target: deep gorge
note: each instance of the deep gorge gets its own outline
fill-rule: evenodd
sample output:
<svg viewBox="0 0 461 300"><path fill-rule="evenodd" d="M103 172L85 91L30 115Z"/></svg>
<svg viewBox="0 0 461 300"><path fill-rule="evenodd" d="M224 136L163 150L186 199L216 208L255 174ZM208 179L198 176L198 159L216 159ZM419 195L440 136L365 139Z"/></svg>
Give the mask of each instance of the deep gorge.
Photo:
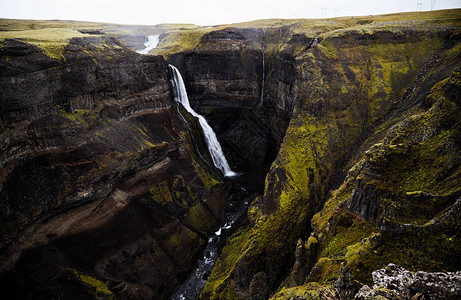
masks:
<svg viewBox="0 0 461 300"><path fill-rule="evenodd" d="M412 271L459 271L460 195L460 44L459 9L438 13L410 14L316 21L277 21L202 29L156 30L161 42L149 55L135 54L145 40L137 34L114 37L106 27L99 36L74 37L58 54L14 38L0 39L0 139L1 285L6 294L19 299L105 298L128 299L168 299L189 275L211 235L222 225L228 207L249 201L248 212L223 234L216 263L198 299L314 299L332 294L341 299L351 298L366 284L373 287L372 272L393 263ZM207 119L217 136L232 170L241 175L228 179L213 165L198 121L175 101L168 64L176 65L183 77L192 108Z"/></svg>

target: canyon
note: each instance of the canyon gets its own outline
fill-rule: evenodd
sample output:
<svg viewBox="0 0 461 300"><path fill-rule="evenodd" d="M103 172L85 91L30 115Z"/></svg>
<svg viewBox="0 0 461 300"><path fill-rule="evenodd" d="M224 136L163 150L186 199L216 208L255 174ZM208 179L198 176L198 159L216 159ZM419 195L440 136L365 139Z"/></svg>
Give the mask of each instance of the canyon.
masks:
<svg viewBox="0 0 461 300"><path fill-rule="evenodd" d="M0 20L0 258L0 283L5 294L18 299L167 299L173 295L198 264L203 250L220 229L216 246L217 259L212 270L203 275L204 286L192 299L316 299L329 296L347 300L373 283L373 272L394 263L412 272L455 272L460 270L461 138L461 9L441 11L318 20L265 20L207 28L191 25L127 26L81 22ZM203 116L215 133L233 176L216 167L199 117ZM173 82L176 69L182 76L190 105L195 114L178 101ZM156 36L156 47L139 54L150 36ZM449 300L461 295L445 293ZM245 213L234 213L237 206Z"/></svg>

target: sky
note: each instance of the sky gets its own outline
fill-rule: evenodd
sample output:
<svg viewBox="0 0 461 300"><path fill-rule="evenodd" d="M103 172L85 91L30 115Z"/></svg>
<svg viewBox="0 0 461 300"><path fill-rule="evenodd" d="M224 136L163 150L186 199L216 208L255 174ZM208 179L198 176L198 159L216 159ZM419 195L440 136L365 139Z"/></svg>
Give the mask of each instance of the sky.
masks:
<svg viewBox="0 0 461 300"><path fill-rule="evenodd" d="M315 18L345 16L357 16L412 11L416 11L418 7L417 3L421 3L421 11L431 10L431 3L435 2L434 9L461 8L461 0L319 0L0 0L0 18L31 19L49 20L53 19L107 22L111 23L153 25L163 23L191 23L199 25L206 25L227 24L260 19L277 18Z"/></svg>

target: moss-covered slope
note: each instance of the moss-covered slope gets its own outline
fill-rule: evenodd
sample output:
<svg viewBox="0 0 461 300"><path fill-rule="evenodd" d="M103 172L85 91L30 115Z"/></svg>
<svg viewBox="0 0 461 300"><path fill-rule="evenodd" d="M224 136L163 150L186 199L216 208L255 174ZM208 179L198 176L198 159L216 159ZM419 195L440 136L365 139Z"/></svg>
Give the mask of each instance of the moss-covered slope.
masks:
<svg viewBox="0 0 461 300"><path fill-rule="evenodd" d="M411 269L442 269L456 266L455 257L459 252L453 227L447 226L445 236L434 232L435 236L421 233L425 230L415 226L398 233L387 233L382 222L391 215L395 223L411 223L419 226L431 220L455 202L459 183L459 149L456 142L459 114L456 92L451 92L448 98L433 95L444 90L459 91L456 83L448 86L444 83L457 81L456 69L460 63L458 39L459 29L457 21L450 18L450 14L459 15L459 11L449 11L446 18L439 14L437 20L427 14L419 19L412 15L392 16L385 22L361 22L347 28L318 33L318 44L287 43L278 45L280 51L295 56L297 72L293 114L280 150L266 178L265 192L250 208L250 227L236 233L224 249L202 293L202 298L250 298L273 293L279 288L311 282L324 283L337 279L341 269L349 268L355 280L366 283L371 279L371 271L393 260ZM300 273L298 269L293 270L295 246L304 240L308 249L311 229L318 240L318 250L304 258L313 265ZM399 251L403 253L411 239L418 240L421 235L426 236L421 240L431 251L414 253L415 260L404 257L397 258ZM364 162L360 162L364 152L370 148L367 160L377 155L377 166L370 171L373 177L365 183ZM353 166L352 173L359 179L352 179L350 174L340 189L334 192L320 212L310 221L328 196L328 191L343 180L343 173ZM291 34L299 35L312 36L303 22ZM367 194L376 195L380 204L365 209L361 200L375 203ZM284 290L278 297L293 297L293 293ZM361 239L372 236L370 241L359 247ZM351 197L359 199L349 204L343 202ZM318 285L309 284L305 289L318 289ZM265 286L265 291L257 290L254 286ZM384 140L386 145L370 146ZM440 128L447 125L446 129L434 130L431 125ZM378 238L383 241L380 248L376 245ZM303 288L295 288L301 297ZM385 251L391 244L395 251ZM417 258L425 255L424 259L416 263ZM367 251L369 257L359 256ZM359 196L361 188L366 196ZM446 148L446 157L440 154ZM436 243L443 243L437 250ZM346 248L357 243L356 247Z"/></svg>

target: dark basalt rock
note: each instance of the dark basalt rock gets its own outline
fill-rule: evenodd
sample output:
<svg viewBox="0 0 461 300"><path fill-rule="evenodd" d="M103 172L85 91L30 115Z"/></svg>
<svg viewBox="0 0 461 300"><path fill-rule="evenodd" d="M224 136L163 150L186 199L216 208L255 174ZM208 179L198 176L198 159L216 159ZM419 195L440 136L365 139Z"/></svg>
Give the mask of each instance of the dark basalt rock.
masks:
<svg viewBox="0 0 461 300"><path fill-rule="evenodd" d="M270 293L267 274L264 272L260 272L256 274L255 274L250 282L249 287L250 299L253 300L263 300L267 299Z"/></svg>
<svg viewBox="0 0 461 300"><path fill-rule="evenodd" d="M303 45L308 46L312 44L313 39L309 38L304 34L293 34L291 38L288 43L291 44Z"/></svg>
<svg viewBox="0 0 461 300"><path fill-rule="evenodd" d="M114 38L101 36L71 40L62 53L62 60L49 57L38 47L14 40L5 40L0 48L0 91L0 219L0 282L4 294L16 299L117 297L166 299L193 266L206 241L206 236L221 220L230 186L211 179L212 170L188 148L192 133L180 117L170 92L167 63L162 57L142 56L122 47ZM198 134L190 148L206 148ZM170 203L159 203L159 195L171 195Z"/></svg>
<svg viewBox="0 0 461 300"><path fill-rule="evenodd" d="M183 75L191 104L196 111L205 116L217 135L232 168L241 173L248 174L248 178L258 190L262 189L261 184L270 164L274 159L285 132L293 105L292 101L293 85L295 77L295 60L290 54L277 52L270 56L265 54L265 70L263 70L263 56L262 45L264 37L266 43L277 43L281 32L286 32L287 28L267 29L265 33L260 29L250 28L227 28L223 30L214 31L203 36L199 45L193 52L173 54L168 57L168 61L179 69ZM263 71L265 73L264 94L261 99Z"/></svg>
<svg viewBox="0 0 461 300"><path fill-rule="evenodd" d="M361 180L357 180L355 188L350 201L349 208L351 211L356 213L362 217L366 220L374 224L378 227L380 226L383 220L383 213L384 211L379 200L379 198L383 193L371 184L366 184Z"/></svg>

